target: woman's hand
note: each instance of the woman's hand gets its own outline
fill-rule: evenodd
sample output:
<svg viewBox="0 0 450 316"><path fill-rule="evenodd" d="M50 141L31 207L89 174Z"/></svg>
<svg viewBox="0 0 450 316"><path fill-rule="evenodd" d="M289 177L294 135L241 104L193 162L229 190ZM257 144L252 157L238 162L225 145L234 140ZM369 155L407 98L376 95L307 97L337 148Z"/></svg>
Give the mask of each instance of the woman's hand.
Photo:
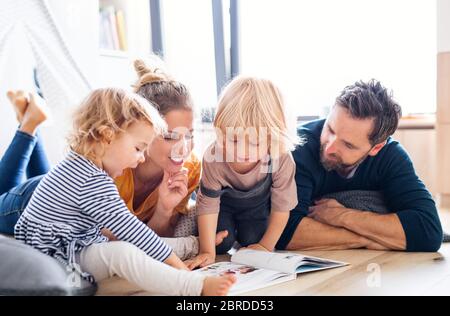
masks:
<svg viewBox="0 0 450 316"><path fill-rule="evenodd" d="M147 224L151 228L159 235L163 237L168 237L173 235L174 230L178 217L177 213L174 210L188 194L188 170L185 167L178 172L170 175L167 171L164 171L163 179L158 188L158 199L154 215L152 217Z"/></svg>
<svg viewBox="0 0 450 316"><path fill-rule="evenodd" d="M158 192L159 198L157 204L156 210L160 213L164 213L169 216L171 216L175 207L188 195L188 171L186 168L182 168L179 172L170 174L166 171L164 171L163 179L161 183L158 188Z"/></svg>
<svg viewBox="0 0 450 316"><path fill-rule="evenodd" d="M103 228L102 230L101 228L101 233L106 237L110 240L108 241L116 241L118 240L116 236L109 230L105 228Z"/></svg>

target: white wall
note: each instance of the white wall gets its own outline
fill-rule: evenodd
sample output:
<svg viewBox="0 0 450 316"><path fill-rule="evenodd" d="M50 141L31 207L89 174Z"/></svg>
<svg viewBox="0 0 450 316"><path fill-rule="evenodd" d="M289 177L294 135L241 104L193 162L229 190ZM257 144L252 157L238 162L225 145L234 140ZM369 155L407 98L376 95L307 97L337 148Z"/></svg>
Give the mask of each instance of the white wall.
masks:
<svg viewBox="0 0 450 316"><path fill-rule="evenodd" d="M450 0L437 0L438 28L438 52L446 52L450 51Z"/></svg>
<svg viewBox="0 0 450 316"><path fill-rule="evenodd" d="M437 93L438 97L437 128L437 167L439 170L438 177L438 191L440 194L440 206L446 208L450 207L450 181L448 176L450 173L450 94L450 44L450 0L437 0L438 24L438 64Z"/></svg>

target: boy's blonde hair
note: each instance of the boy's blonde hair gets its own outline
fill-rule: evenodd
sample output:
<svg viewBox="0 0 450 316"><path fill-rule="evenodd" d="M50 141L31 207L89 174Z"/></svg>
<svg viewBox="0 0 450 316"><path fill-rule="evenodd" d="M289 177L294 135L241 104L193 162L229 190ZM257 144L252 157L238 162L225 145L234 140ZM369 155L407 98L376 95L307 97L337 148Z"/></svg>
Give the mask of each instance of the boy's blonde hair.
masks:
<svg viewBox="0 0 450 316"><path fill-rule="evenodd" d="M119 134L124 132L133 122L142 121L149 123L153 128L156 135L161 135L167 128L166 124L157 111L148 101L136 94L117 88L105 88L96 90L90 93L77 109L74 114L73 130L68 139L70 149L87 158L94 160L100 158L95 156L94 149L97 144L103 146Z"/></svg>
<svg viewBox="0 0 450 316"><path fill-rule="evenodd" d="M300 141L289 133L285 115L283 98L278 88L270 80L253 77L238 76L226 86L221 95L219 100L217 112L214 122L215 129L225 134L229 128L238 129L254 128L259 135L262 129L266 129L268 137L270 138L268 146L269 152L272 157L276 158L294 149Z"/></svg>

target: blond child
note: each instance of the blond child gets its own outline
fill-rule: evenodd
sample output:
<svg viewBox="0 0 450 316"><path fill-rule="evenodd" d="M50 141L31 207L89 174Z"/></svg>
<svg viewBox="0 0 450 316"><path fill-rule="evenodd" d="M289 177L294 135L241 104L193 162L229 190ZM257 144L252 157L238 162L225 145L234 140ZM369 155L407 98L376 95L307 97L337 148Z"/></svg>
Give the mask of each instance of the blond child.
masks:
<svg viewBox="0 0 450 316"><path fill-rule="evenodd" d="M202 163L202 176L196 206L198 217L200 248L200 255L187 263L189 268L202 267L214 262L216 253L223 254L230 250L236 241L242 246L264 251L273 251L278 240L289 218L289 213L297 204L297 192L295 182L295 164L290 152L298 141L288 133L282 98L276 86L270 80L248 77L237 77L224 90L219 101L217 114L214 123L217 135L217 139L207 150ZM228 235L220 245L215 246L215 232L227 229Z"/></svg>
<svg viewBox="0 0 450 316"><path fill-rule="evenodd" d="M156 111L146 100L134 94L118 89L99 89L90 94L76 112L73 131L69 139L70 151L67 157L48 173L39 184L25 210L15 227L16 238L53 257L72 268L78 270L83 277L91 281L100 280L116 274L148 291L169 295L225 295L235 279L230 278L206 278L197 274L186 272L186 267L165 242L130 212L119 195L113 179L118 176L127 168L134 168L145 160L144 155L156 135L164 132L165 124ZM106 228L121 241L111 241L101 232Z"/></svg>

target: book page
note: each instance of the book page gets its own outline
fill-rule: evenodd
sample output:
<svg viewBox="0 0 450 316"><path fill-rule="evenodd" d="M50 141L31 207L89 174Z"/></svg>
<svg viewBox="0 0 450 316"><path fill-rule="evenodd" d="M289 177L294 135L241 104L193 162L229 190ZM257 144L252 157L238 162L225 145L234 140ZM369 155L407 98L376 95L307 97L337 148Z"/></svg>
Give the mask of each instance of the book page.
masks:
<svg viewBox="0 0 450 316"><path fill-rule="evenodd" d="M222 276L228 274L236 275L237 281L230 290L230 295L234 295L250 291L275 284L295 279L295 274L289 274L277 271L267 269L257 268L249 265L245 265L228 262L219 262L196 271L197 273L201 273L210 276Z"/></svg>
<svg viewBox="0 0 450 316"><path fill-rule="evenodd" d="M249 265L261 268L270 269L286 273L297 273L308 272L321 269L341 266L346 264L345 263L314 257L288 252L267 252L245 249L237 252L232 256L231 261L236 263ZM303 266L307 266L309 268L299 269Z"/></svg>

